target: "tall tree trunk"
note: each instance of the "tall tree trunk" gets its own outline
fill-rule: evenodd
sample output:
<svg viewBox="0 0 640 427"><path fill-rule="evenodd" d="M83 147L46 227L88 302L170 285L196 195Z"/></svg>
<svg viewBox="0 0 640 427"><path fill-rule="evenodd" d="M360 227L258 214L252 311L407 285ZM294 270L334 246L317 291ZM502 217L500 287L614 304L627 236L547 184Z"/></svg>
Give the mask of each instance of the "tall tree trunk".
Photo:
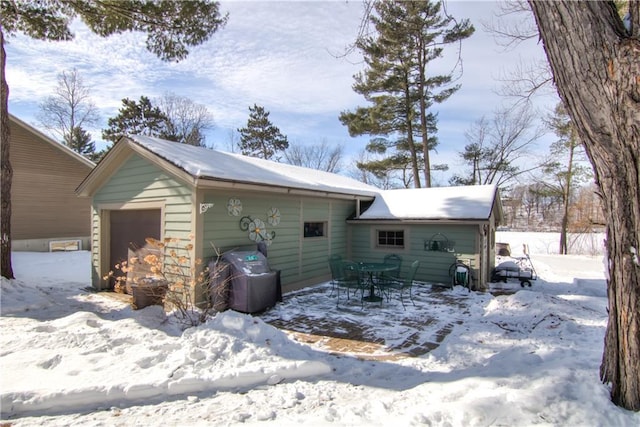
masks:
<svg viewBox="0 0 640 427"><path fill-rule="evenodd" d="M421 122L422 144L424 163L424 170L425 188L431 188L431 167L429 150L428 137L428 133L426 119L426 108L424 104L424 99L421 99L420 103L421 105Z"/></svg>
<svg viewBox="0 0 640 427"><path fill-rule="evenodd" d="M563 212L560 237L560 254L568 254L568 241L567 236L568 232L569 214L571 198L571 193L573 178L573 166L575 147L573 137L569 142L569 159L567 167L567 173L563 189L562 187L563 205Z"/></svg>
<svg viewBox="0 0 640 427"><path fill-rule="evenodd" d="M422 147L424 163L424 170L425 188L431 188L431 176L430 174L431 170L428 139L429 140L427 117L427 111L425 87L424 81L426 72L424 63L424 59L421 54L420 61L419 89L420 97L419 103L420 113L420 129L422 137Z"/></svg>
<svg viewBox="0 0 640 427"><path fill-rule="evenodd" d="M559 249L559 254L564 255L568 254L567 236L568 220L567 211L565 207L561 224L560 236Z"/></svg>
<svg viewBox="0 0 640 427"><path fill-rule="evenodd" d="M600 372L602 381L610 384L612 402L631 410L640 410L640 263L636 255L640 248L640 18L640 3L636 0L629 1L632 15L630 32L625 28L612 2L590 1L529 1L531 5L559 93L585 146L595 172L607 219L607 236L609 317Z"/></svg>
<svg viewBox="0 0 640 427"><path fill-rule="evenodd" d="M4 34L1 27L0 28L0 100L0 139L1 153L0 166L1 170L0 197L0 203L1 207L0 214L0 276L10 279L14 278L11 260L11 186L13 173L9 156L10 151L9 140L10 135L8 109L8 86L6 80L5 70L6 62L6 53L4 47Z"/></svg>
<svg viewBox="0 0 640 427"><path fill-rule="evenodd" d="M1 207L0 216L0 274L8 279L13 279L13 268L11 265L11 181L13 177L13 171L9 157L9 113L8 109L9 101L9 88L5 74L5 66L7 62L7 57L4 48L4 34L0 26L0 72L3 76L0 76L0 146L2 146L1 153L2 182L0 184L0 203Z"/></svg>
<svg viewBox="0 0 640 427"><path fill-rule="evenodd" d="M414 177L414 188L421 188L420 175L418 165L418 157L415 146L413 132L413 113L412 106L410 102L410 92L409 87L408 78L405 74L405 80L404 97L407 131L407 142L411 157L412 172Z"/></svg>

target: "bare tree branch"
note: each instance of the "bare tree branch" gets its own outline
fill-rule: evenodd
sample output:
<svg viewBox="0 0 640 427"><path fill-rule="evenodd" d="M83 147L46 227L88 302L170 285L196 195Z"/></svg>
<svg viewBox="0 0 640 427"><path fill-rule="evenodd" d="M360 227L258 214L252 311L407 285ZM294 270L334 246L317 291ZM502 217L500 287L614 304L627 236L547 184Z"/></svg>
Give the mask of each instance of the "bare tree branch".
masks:
<svg viewBox="0 0 640 427"><path fill-rule="evenodd" d="M85 86L82 78L77 69L73 68L72 70L64 71L58 75L57 82L53 95L47 97L40 105L40 110L37 116L42 125L47 129L59 136L61 142L65 143L72 140L72 134L76 128L88 129L97 124L99 120L98 110L95 104L91 101L89 88Z"/></svg>

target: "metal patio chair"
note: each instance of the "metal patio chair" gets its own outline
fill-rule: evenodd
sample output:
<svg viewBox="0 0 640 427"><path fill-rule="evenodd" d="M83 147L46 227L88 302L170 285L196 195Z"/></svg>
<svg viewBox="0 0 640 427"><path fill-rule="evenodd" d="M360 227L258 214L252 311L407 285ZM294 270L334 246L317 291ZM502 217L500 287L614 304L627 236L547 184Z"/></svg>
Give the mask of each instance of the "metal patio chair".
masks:
<svg viewBox="0 0 640 427"><path fill-rule="evenodd" d="M399 277L401 269L402 263L402 256L395 254L389 254L383 257L383 262L386 264L394 265L398 268L396 270L385 272L382 275L383 280L396 279Z"/></svg>
<svg viewBox="0 0 640 427"><path fill-rule="evenodd" d="M411 302L415 307L415 303L412 298L412 288L416 273L420 265L420 261L416 260L411 265L408 275L404 278L398 277L383 281L380 282L378 286L386 293L388 301L390 299L390 295L393 290L397 291L399 293L401 302L404 310L406 310L403 297L404 292L408 291Z"/></svg>
<svg viewBox="0 0 640 427"><path fill-rule="evenodd" d="M331 280L330 282L332 285L330 296L332 296L336 288L337 284L343 277L342 268L341 270L342 257L339 255L333 255L329 257L329 263L331 274Z"/></svg>
<svg viewBox="0 0 640 427"><path fill-rule="evenodd" d="M358 264L352 261L343 261L340 263L340 267L342 274L342 278L336 281L337 299L337 306L339 306L340 300L340 289L344 289L346 292L348 301L350 298L349 294L352 290L354 293L360 292L360 299L362 307L364 307L363 297L364 299L364 283L361 279L360 268Z"/></svg>

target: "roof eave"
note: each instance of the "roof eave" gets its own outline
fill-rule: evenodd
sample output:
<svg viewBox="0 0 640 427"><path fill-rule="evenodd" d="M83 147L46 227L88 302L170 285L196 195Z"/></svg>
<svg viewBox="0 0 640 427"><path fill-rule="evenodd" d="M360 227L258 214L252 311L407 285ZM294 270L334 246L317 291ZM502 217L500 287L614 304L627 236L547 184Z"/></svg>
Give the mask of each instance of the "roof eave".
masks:
<svg viewBox="0 0 640 427"><path fill-rule="evenodd" d="M306 189L288 186L282 186L270 184L261 184L230 179L223 179L203 176L196 179L196 187L204 189L232 189L260 191L281 194L285 194L315 197L322 197L338 199L346 199L353 200L357 199L364 200L372 200L377 196L375 192L354 191L350 192L345 190L341 191L337 190L335 191Z"/></svg>
<svg viewBox="0 0 640 427"><path fill-rule="evenodd" d="M501 224L504 218L504 212L503 208L500 194L499 187L496 186L495 189L494 198L491 211L496 213L495 221L496 225Z"/></svg>
<svg viewBox="0 0 640 427"><path fill-rule="evenodd" d="M13 115L9 114L10 121L14 121L13 122L27 131L34 134L48 143L55 148L61 151L92 169L97 165L90 160L75 151L64 145L54 140L50 137L42 132Z"/></svg>
<svg viewBox="0 0 640 427"><path fill-rule="evenodd" d="M166 160L126 137L122 137L109 151L107 154L83 181L76 190L76 194L81 197L92 197L95 193L116 171L119 166L130 156L134 153L138 154L163 170L191 186L195 187L196 179L186 172L172 163Z"/></svg>
<svg viewBox="0 0 640 427"><path fill-rule="evenodd" d="M282 186L203 176L195 176L161 156L150 150L143 145L127 137L122 137L107 154L94 170L89 174L76 190L77 195L84 197L91 197L98 189L115 171L118 165L134 152L186 183L194 188L207 189L227 189L248 190L315 197L355 200L372 200L377 193L372 192L339 190L334 191L305 189L292 187Z"/></svg>
<svg viewBox="0 0 640 427"><path fill-rule="evenodd" d="M452 224L469 223L484 223L489 222L489 218L363 218L355 218L347 221L349 223L393 223L414 224L437 223L443 224L444 223Z"/></svg>

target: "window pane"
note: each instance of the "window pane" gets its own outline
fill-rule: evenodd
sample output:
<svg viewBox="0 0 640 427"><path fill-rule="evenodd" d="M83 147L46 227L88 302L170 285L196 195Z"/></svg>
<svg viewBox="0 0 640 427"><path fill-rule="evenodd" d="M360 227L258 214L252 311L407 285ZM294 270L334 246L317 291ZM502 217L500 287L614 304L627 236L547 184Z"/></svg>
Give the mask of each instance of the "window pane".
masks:
<svg viewBox="0 0 640 427"><path fill-rule="evenodd" d="M325 222L304 222L304 237L321 237L325 236Z"/></svg>
<svg viewBox="0 0 640 427"><path fill-rule="evenodd" d="M404 230L378 230L378 246L399 248L404 247Z"/></svg>

